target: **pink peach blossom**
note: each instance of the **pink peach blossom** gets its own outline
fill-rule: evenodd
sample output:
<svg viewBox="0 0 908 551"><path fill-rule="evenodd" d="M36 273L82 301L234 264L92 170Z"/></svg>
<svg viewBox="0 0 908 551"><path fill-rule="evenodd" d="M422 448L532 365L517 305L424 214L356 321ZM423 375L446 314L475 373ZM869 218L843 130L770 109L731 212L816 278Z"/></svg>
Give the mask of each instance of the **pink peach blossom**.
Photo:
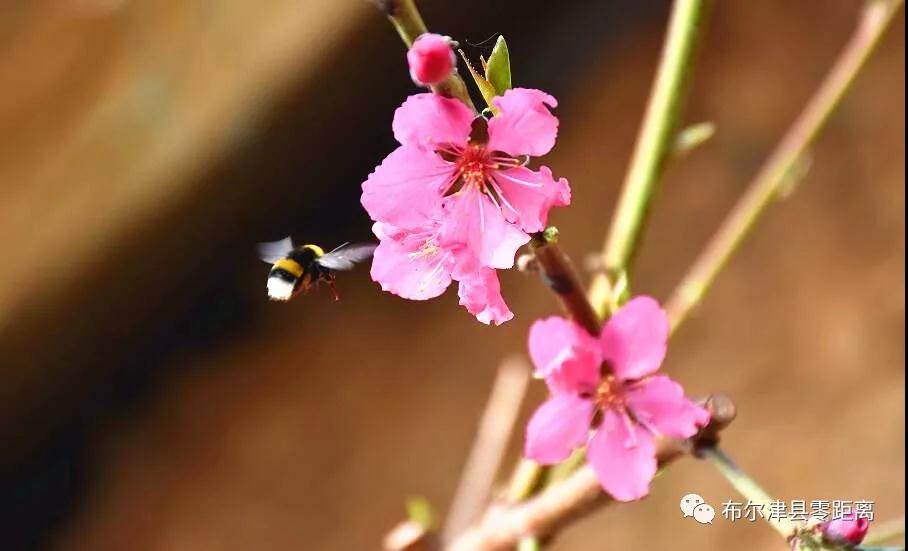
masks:
<svg viewBox="0 0 908 551"><path fill-rule="evenodd" d="M701 407L688 400L679 384L666 376L656 374L665 356L668 333L668 319L656 301L648 297L637 297L629 302L607 322L597 339L571 321L557 316L537 321L530 330L529 349L538 376L544 377L551 394L549 400L540 406L528 423L524 455L540 463L551 464L564 460L578 447L587 446L587 457L604 490L620 501L637 500L647 495L650 483L657 469L654 437L662 436L681 439L691 437L708 422L708 413Z"/></svg>
<svg viewBox="0 0 908 551"><path fill-rule="evenodd" d="M419 224L440 202L445 213L440 242L465 246L463 271L474 272L481 267L504 269L512 267L516 249L530 240L528 233L544 229L550 208L570 204L570 187L565 179L556 180L546 166L535 171L525 167L526 157L544 155L554 146L559 121L548 110L557 104L552 97L539 90L510 89L492 102L501 112L489 121L475 114L460 101L431 94L419 94L409 97L396 112L392 126L395 137L401 145L382 162L364 183L361 202L373 220L406 229Z"/></svg>
<svg viewBox="0 0 908 551"><path fill-rule="evenodd" d="M555 180L547 166L535 171L526 167L527 156L545 155L555 144L558 122L548 109L557 105L553 97L537 90L511 89L493 101L498 113L488 121L457 100L428 93L410 96L396 112L391 129L401 145L384 159L363 184L361 202L375 223L374 230L381 242L374 256L372 276L387 291L408 299L425 300L441 295L453 280L459 283L460 304L484 323L500 324L514 317L503 300L495 270L512 268L516 251L530 240L529 233L544 230L551 207L570 203L570 189L565 179Z"/></svg>

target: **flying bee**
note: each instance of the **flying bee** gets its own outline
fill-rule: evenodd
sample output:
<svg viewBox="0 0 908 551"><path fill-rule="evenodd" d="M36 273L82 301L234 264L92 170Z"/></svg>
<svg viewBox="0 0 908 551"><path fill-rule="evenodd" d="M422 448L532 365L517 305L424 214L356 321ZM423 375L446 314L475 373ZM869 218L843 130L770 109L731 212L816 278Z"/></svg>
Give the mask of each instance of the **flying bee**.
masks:
<svg viewBox="0 0 908 551"><path fill-rule="evenodd" d="M267 282L267 291L270 299L275 300L286 301L300 293L307 293L310 288L320 282L326 282L332 290L336 301L340 299L334 284L335 278L334 271L343 271L352 269L355 265L370 258L376 248L375 244L344 244L327 253L319 246L312 244L295 246L289 236L279 241L258 244L258 253L261 260L272 265Z"/></svg>

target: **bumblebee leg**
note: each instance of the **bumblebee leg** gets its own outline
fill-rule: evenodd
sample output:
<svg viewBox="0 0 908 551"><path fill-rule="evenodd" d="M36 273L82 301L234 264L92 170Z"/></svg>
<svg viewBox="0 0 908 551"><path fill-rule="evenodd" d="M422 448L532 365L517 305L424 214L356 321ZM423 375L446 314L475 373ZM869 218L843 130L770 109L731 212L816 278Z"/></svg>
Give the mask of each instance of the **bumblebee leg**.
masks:
<svg viewBox="0 0 908 551"><path fill-rule="evenodd" d="M296 289L292 294L291 298L295 297L300 294L308 294L310 286L310 281L308 277L304 275Z"/></svg>
<svg viewBox="0 0 908 551"><path fill-rule="evenodd" d="M331 289L334 296L334 301L339 301L340 297L336 287L335 282L333 277L329 277L325 279L325 280L328 285Z"/></svg>

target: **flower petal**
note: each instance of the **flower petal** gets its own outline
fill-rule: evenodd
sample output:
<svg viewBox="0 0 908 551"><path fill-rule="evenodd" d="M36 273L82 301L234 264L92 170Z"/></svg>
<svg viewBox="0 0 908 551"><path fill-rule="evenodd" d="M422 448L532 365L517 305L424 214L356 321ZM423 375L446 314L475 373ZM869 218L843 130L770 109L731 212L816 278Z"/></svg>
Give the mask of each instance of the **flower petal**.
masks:
<svg viewBox="0 0 908 551"><path fill-rule="evenodd" d="M374 252L371 273L372 279L380 284L383 290L407 299L416 300L427 300L441 295L451 283L451 271L454 260L452 255L442 250L429 254L420 254L425 241L416 235L397 229L385 224L376 223L372 230L380 239L380 243Z"/></svg>
<svg viewBox="0 0 908 551"><path fill-rule="evenodd" d="M513 318L513 314L505 303L500 291L500 284L495 270L488 268L483 268L472 277L460 281L459 289L460 305L462 305L482 323L499 325Z"/></svg>
<svg viewBox="0 0 908 551"><path fill-rule="evenodd" d="M413 147L401 146L386 157L362 185L361 203L373 220L388 223L400 228L411 229L417 227L434 211L438 208L442 200L442 193L453 178L455 167L431 151Z"/></svg>
<svg viewBox="0 0 908 551"><path fill-rule="evenodd" d="M650 297L642 296L633 299L626 304L614 315L610 318L603 329L600 339L604 357L618 378L622 380L637 379L657 371L665 357L669 326L667 316L656 301Z"/></svg>
<svg viewBox="0 0 908 551"><path fill-rule="evenodd" d="M428 148L444 144L465 145L471 131L471 124L476 115L461 101L429 93L411 95L395 112L392 127L394 135L398 142L404 145Z"/></svg>
<svg viewBox="0 0 908 551"><path fill-rule="evenodd" d="M652 376L639 382L628 386L625 395L628 406L638 420L644 425L660 434L671 438L684 439L692 436L709 421L709 414L705 409L686 398L682 386L666 376Z"/></svg>
<svg viewBox="0 0 908 551"><path fill-rule="evenodd" d="M537 375L543 377L553 394L582 392L594 389L600 380L601 352L597 340L571 320L554 316L534 322L530 329L528 347Z"/></svg>
<svg viewBox="0 0 908 551"><path fill-rule="evenodd" d="M552 397L538 408L527 425L524 455L541 464L555 464L567 458L575 448L582 446L587 440L594 411L593 401L581 398L574 394L563 394Z"/></svg>
<svg viewBox="0 0 908 551"><path fill-rule="evenodd" d="M501 199L503 213L508 221L516 223L521 229L527 232L541 231L546 227L548 212L553 206L565 206L571 203L571 189L565 178L555 181L549 168L544 166L537 173L524 167L520 167L493 173L494 185Z"/></svg>
<svg viewBox="0 0 908 551"><path fill-rule="evenodd" d="M535 157L544 155L550 151L555 143L559 121L549 110L547 106L554 108L558 104L553 97L539 90L520 88L513 88L493 100L493 105L500 110L500 114L491 118L488 125L489 141L488 149L495 151L502 151L514 156L530 155Z"/></svg>
<svg viewBox="0 0 908 551"><path fill-rule="evenodd" d="M493 203L489 197L473 187L468 187L445 199L445 222L440 235L440 244L450 248L459 248L457 266L454 277L459 280L470 276L482 267L501 269L508 269L512 267L517 249L528 242L530 238L527 234L505 220L500 209Z"/></svg>
<svg viewBox="0 0 908 551"><path fill-rule="evenodd" d="M606 409L604 413L602 424L591 439L587 449L587 458L604 490L618 501L632 501L648 495L649 486L657 470L654 440L650 433L630 421L626 416L612 409Z"/></svg>

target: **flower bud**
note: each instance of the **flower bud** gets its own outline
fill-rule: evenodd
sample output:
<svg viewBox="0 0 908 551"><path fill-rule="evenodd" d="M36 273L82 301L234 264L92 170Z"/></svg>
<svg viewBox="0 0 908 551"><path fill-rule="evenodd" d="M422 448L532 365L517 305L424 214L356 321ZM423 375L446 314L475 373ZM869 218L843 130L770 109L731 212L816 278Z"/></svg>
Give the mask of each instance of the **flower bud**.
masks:
<svg viewBox="0 0 908 551"><path fill-rule="evenodd" d="M869 520L865 518L858 518L856 515L852 514L842 518L830 520L824 523L819 527L825 541L832 544L849 546L856 546L862 542L868 531L870 524Z"/></svg>
<svg viewBox="0 0 908 551"><path fill-rule="evenodd" d="M449 38L434 33L426 33L417 38L413 43L407 54L407 59L411 77L417 85L428 86L440 83L450 75L454 67L456 60L452 47L452 43Z"/></svg>

